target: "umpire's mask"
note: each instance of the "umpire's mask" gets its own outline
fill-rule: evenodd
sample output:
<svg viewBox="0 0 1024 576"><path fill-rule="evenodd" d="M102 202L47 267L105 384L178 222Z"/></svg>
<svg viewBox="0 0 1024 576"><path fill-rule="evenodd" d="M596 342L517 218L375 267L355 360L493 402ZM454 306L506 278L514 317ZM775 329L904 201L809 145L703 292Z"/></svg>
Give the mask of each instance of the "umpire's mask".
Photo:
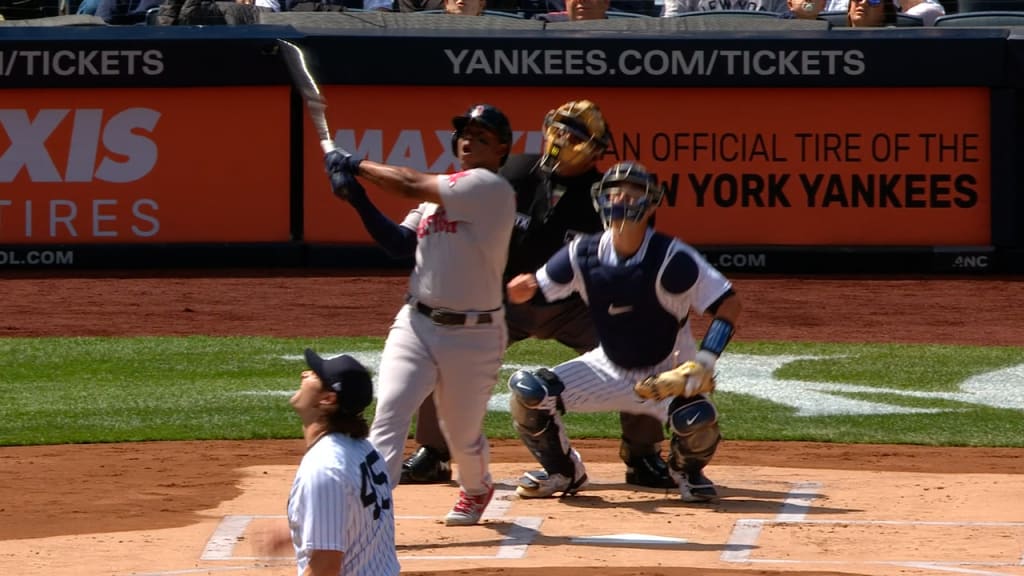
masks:
<svg viewBox="0 0 1024 576"><path fill-rule="evenodd" d="M557 171L560 166L580 167L594 162L610 144L610 137L607 125L598 106L589 100L580 100L567 102L555 110L549 111L544 120L543 129L544 138L542 156L539 165L542 171L549 173Z"/></svg>

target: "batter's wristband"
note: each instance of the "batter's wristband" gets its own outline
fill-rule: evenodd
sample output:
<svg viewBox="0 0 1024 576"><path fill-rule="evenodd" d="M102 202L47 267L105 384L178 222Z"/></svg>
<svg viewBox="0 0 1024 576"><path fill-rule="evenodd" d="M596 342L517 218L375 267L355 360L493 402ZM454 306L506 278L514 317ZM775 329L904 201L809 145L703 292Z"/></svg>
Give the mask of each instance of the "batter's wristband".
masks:
<svg viewBox="0 0 1024 576"><path fill-rule="evenodd" d="M701 343L701 349L710 351L717 356L721 355L734 333L734 327L732 323L721 318L715 317L711 323Z"/></svg>

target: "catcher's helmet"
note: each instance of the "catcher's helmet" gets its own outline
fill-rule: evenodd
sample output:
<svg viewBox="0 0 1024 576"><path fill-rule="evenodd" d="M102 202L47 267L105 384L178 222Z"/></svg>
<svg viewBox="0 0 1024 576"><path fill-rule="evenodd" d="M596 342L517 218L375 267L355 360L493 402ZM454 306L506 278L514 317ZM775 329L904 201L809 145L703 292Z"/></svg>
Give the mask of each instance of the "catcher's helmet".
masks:
<svg viewBox="0 0 1024 576"><path fill-rule="evenodd" d="M458 156L458 140L462 132L471 121L477 123L496 134L500 142L511 146L513 137L509 119L497 108L487 104L478 104L469 108L465 114L453 118L452 123L454 128L451 138L452 155ZM502 160L503 165L508 156L507 153Z"/></svg>
<svg viewBox="0 0 1024 576"><path fill-rule="evenodd" d="M649 208L659 206L664 194L664 187L658 183L655 177L641 164L630 161L624 161L616 164L606 171L600 181L592 186L592 195L594 207L599 213L606 230L612 222L626 220L636 222L641 221ZM621 202L612 202L611 194L621 192L628 196L628 200Z"/></svg>
<svg viewBox="0 0 1024 576"><path fill-rule="evenodd" d="M560 164L571 165L582 165L595 160L611 143L607 124L599 107L590 100L569 101L556 109L548 112L543 123L544 148L539 167L546 172L554 172Z"/></svg>

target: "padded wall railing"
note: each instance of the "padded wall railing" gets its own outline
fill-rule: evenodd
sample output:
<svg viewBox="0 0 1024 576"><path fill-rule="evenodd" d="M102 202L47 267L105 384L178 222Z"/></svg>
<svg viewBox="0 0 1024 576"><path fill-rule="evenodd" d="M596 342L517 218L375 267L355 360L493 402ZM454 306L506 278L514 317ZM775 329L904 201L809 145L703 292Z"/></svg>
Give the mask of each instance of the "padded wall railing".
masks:
<svg viewBox="0 0 1024 576"><path fill-rule="evenodd" d="M567 99L589 97L599 102L611 121L615 143L605 162L628 157L648 164L671 189L657 221L712 254L726 270L757 272L1022 272L1024 204L1016 199L1021 174L1024 42L1010 29L905 29L836 31L763 18L693 19L620 19L606 29L570 28L529 21L354 13L297 15L296 26L0 26L0 155L15 147L0 166L0 266L43 267L394 265L362 233L358 218L326 190L318 147L275 47L279 37L302 43L314 57L337 141L363 156L443 172L453 167L447 141L451 115L476 100L492 101L507 110L517 133L514 154L538 147L540 120L547 109ZM389 216L400 218L408 202L376 194Z"/></svg>

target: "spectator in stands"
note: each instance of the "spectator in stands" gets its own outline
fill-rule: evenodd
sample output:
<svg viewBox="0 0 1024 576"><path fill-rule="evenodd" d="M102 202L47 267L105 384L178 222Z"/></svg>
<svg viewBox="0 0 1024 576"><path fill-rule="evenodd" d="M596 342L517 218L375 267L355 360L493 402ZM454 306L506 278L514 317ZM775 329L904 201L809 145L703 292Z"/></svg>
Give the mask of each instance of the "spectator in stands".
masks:
<svg viewBox="0 0 1024 576"><path fill-rule="evenodd" d="M573 21L607 19L607 13L610 6L610 0L566 0L565 5L566 10L557 12L549 12L545 14L540 14L536 18L550 22L561 21Z"/></svg>
<svg viewBox="0 0 1024 576"><path fill-rule="evenodd" d="M900 12L920 18L924 26L933 26L936 19L940 16L945 15L945 10L943 6L937 2L932 0L898 0L898 7Z"/></svg>
<svg viewBox="0 0 1024 576"><path fill-rule="evenodd" d="M100 0L83 0L79 5L77 9L76 14L81 15L95 15Z"/></svg>
<svg viewBox="0 0 1024 576"><path fill-rule="evenodd" d="M120 25L138 24L145 21L147 11L151 8L158 8L161 4L161 0L97 0L94 11L94 15L104 20L107 24Z"/></svg>
<svg viewBox="0 0 1024 576"><path fill-rule="evenodd" d="M945 8L936 0L892 0L897 10L897 11L920 18L924 26L932 26L938 17L945 14ZM849 0L826 0L825 12L845 12L849 13ZM895 25L895 21L890 25Z"/></svg>
<svg viewBox="0 0 1024 576"><path fill-rule="evenodd" d="M458 15L463 15L478 16L482 14L486 7L486 0L445 0L445 12L449 14Z"/></svg>
<svg viewBox="0 0 1024 576"><path fill-rule="evenodd" d="M491 2L481 2L480 14L487 10L524 14L529 15L547 12L547 0L491 0ZM445 11L449 13L455 13L464 14L465 12L453 12L448 9L446 0L396 0L396 10L401 12L436 11Z"/></svg>
<svg viewBox="0 0 1024 576"><path fill-rule="evenodd" d="M663 17L673 17L683 13L730 10L749 11L758 11L784 14L790 10L786 0L665 0Z"/></svg>
<svg viewBox="0 0 1024 576"><path fill-rule="evenodd" d="M379 0L378 5L367 6L371 0L277 0L284 2L282 11L317 12L339 12L347 10L357 9L392 11L392 0L383 1Z"/></svg>
<svg viewBox="0 0 1024 576"><path fill-rule="evenodd" d="M897 8L894 0L849 0L847 12L848 27L877 27L896 26Z"/></svg>
<svg viewBox="0 0 1024 576"><path fill-rule="evenodd" d="M432 11L445 9L445 0L397 0L397 10L400 12L416 12L428 10Z"/></svg>
<svg viewBox="0 0 1024 576"><path fill-rule="evenodd" d="M817 19L820 13L822 12L825 5L825 0L787 0L788 10L779 15L781 18L790 19Z"/></svg>
<svg viewBox="0 0 1024 576"><path fill-rule="evenodd" d="M359 10L372 10L389 12L395 10L395 0L276 0L283 3L282 11L301 11L305 12L314 11L337 12L354 9Z"/></svg>
<svg viewBox="0 0 1024 576"><path fill-rule="evenodd" d="M225 0L219 1L199 0L158 0L159 8L156 18L156 25L243 25L256 24L260 11L276 11L281 8L280 0L272 0L277 9L273 8L269 0ZM108 0L100 0L101 3Z"/></svg>
<svg viewBox="0 0 1024 576"><path fill-rule="evenodd" d="M278 12L281 10L281 4L280 0L234 0L238 4L255 6L259 11Z"/></svg>

